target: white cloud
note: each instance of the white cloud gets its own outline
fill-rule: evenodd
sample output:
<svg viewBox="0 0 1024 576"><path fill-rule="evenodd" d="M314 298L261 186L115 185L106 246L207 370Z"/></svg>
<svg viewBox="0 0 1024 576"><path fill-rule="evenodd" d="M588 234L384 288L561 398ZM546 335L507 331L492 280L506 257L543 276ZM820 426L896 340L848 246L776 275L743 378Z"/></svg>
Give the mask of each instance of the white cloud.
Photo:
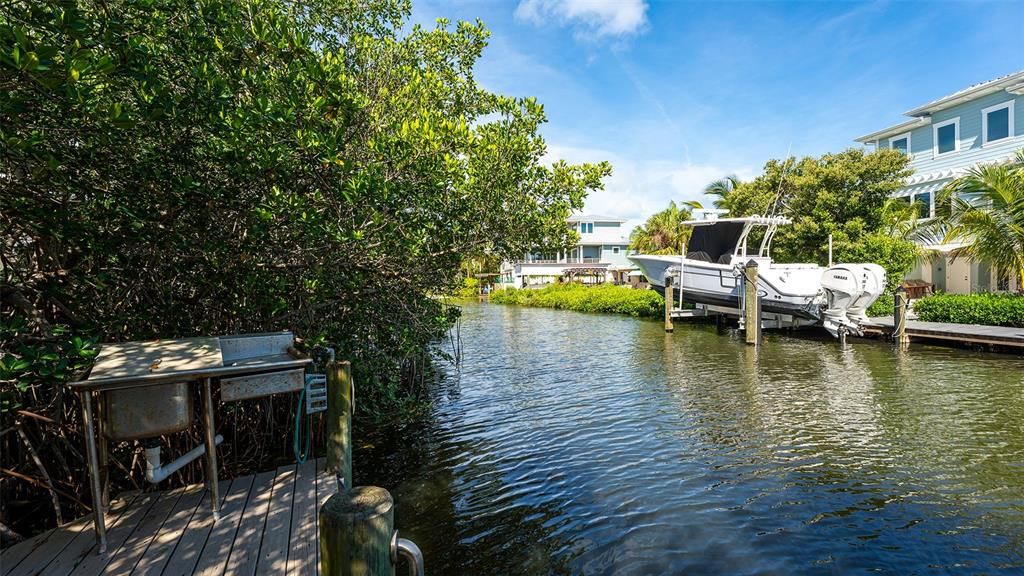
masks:
<svg viewBox="0 0 1024 576"><path fill-rule="evenodd" d="M605 188L591 193L586 199L585 212L629 219L627 230L641 223L649 216L667 207L670 201L700 200L705 206L710 206L710 199L703 196L703 188L709 183L728 175L737 175L741 180L752 179L758 172L743 166L724 167L711 165L698 165L683 161L657 160L636 160L625 158L607 150L569 146L549 145L546 159L552 161L563 159L571 163L609 161L613 167L613 175L605 180Z"/></svg>
<svg viewBox="0 0 1024 576"><path fill-rule="evenodd" d="M574 26L579 37L594 39L627 36L639 32L647 23L646 14L648 7L644 0L521 0L515 11L515 17L520 20L540 25L553 21Z"/></svg>

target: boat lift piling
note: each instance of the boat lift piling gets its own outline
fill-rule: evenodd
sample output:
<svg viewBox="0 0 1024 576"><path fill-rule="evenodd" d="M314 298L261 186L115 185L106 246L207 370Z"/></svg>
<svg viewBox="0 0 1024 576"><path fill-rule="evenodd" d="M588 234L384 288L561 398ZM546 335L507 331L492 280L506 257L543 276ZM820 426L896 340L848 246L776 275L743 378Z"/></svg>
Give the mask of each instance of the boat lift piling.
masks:
<svg viewBox="0 0 1024 576"><path fill-rule="evenodd" d="M671 275L665 278L665 286L664 301L665 307L664 311L665 315L664 320L664 331L671 334L674 330L673 317L673 279Z"/></svg>
<svg viewBox="0 0 1024 576"><path fill-rule="evenodd" d="M757 287L758 283L758 263L751 259L743 268L744 288L744 297L743 302L745 342L749 345L760 345L762 337L761 314L761 298Z"/></svg>

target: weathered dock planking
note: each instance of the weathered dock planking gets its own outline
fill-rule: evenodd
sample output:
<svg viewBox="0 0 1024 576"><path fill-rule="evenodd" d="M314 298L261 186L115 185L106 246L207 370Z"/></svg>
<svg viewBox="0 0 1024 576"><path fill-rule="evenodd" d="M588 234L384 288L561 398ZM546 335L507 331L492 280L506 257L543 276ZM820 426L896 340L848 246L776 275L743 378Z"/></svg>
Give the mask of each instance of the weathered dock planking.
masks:
<svg viewBox="0 0 1024 576"><path fill-rule="evenodd" d="M908 320L906 324L906 335L914 339L924 339L954 341L969 344L992 346L1000 346L1024 348L1024 328L1018 328L964 324L943 323ZM887 336L892 335L894 322L891 317L871 318L872 324L865 327L866 335Z"/></svg>
<svg viewBox="0 0 1024 576"><path fill-rule="evenodd" d="M0 553L0 572L5 576L81 574L87 576L112 575L244 575L267 574L318 575L319 540L317 517L319 506L338 489L335 477L324 471L326 460L320 459L300 465L281 466L276 470L223 482L221 519L214 523L209 503L209 493L201 484L163 492L129 493L112 502L106 516L108 524L108 551L100 556L96 552L96 540L91 517L86 517L13 546Z"/></svg>

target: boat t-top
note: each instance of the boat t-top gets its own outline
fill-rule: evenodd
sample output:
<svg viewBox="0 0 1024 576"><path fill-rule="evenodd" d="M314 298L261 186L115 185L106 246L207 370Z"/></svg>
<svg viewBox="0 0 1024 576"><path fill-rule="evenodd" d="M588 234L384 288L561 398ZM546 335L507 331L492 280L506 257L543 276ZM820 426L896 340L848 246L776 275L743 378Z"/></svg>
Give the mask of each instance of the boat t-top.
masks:
<svg viewBox="0 0 1024 576"><path fill-rule="evenodd" d="M744 267L753 260L758 266L757 290L761 297L762 326L783 328L820 325L837 337L841 332L861 334L863 325L868 322L865 311L882 293L886 281L884 268L874 263L838 264L823 267L816 264L776 263L770 257L771 242L779 227L792 223L789 219L778 216L751 216L747 217L714 217L683 222L693 230L684 255L633 255L628 258L636 264L654 289L664 294L666 279L671 277L673 286L679 288L679 301L693 303L709 312L742 318ZM764 228L764 233L756 253L748 250L748 239L754 228Z"/></svg>

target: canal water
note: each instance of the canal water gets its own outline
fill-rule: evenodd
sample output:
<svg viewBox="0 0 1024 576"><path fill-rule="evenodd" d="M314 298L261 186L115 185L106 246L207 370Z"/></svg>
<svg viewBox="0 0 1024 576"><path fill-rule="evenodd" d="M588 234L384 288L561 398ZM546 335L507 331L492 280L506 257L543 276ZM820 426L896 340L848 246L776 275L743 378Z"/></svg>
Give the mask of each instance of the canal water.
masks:
<svg viewBox="0 0 1024 576"><path fill-rule="evenodd" d="M399 533L423 548L429 574L487 575L522 574L1024 574L1024 358L917 345L902 353L881 342L859 341L843 350L835 340L768 334L761 350L749 349L738 334L710 326L678 325L675 334L665 334L659 321L489 304L465 306L462 326L463 362L436 386L431 421L396 438L356 448L356 482L387 486L396 498Z"/></svg>

